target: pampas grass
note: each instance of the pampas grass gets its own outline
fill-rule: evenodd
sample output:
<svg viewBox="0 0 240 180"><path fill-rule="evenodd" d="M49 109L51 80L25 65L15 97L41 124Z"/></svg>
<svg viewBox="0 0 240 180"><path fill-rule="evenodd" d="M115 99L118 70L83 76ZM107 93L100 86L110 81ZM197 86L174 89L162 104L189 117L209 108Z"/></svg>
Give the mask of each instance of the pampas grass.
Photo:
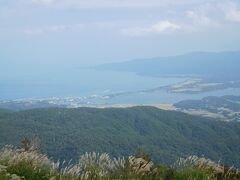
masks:
<svg viewBox="0 0 240 180"><path fill-rule="evenodd" d="M0 180L91 180L98 179L102 180L115 179L140 179L177 180L205 180L240 180L240 174L239 170L233 167L226 167L219 162L217 163L206 158L202 157L200 158L196 156L190 156L186 158L180 158L173 166L161 165L155 166L150 159L138 156L130 156L126 158L112 158L109 154L92 152L86 153L80 156L78 163L74 164L71 161L67 163L53 162L47 155L40 153L38 149L30 146L25 146L28 148L18 148L8 145L0 150Z"/></svg>

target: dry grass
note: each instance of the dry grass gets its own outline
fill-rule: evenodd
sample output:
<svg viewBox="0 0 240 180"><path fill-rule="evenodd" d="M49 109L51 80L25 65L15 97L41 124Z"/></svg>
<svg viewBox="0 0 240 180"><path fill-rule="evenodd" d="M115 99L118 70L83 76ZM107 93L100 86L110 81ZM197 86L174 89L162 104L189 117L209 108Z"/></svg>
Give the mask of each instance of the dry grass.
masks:
<svg viewBox="0 0 240 180"><path fill-rule="evenodd" d="M27 150L23 148L15 148L12 146L6 146L0 150L0 180L20 180L24 179L29 180L70 180L115 179L156 179L163 180L167 179L172 180L177 179L181 180L190 179L200 180L204 179L209 180L240 180L240 173L238 169L231 167L224 167L221 163L217 163L205 158L200 158L196 156L190 156L184 159L180 158L172 167L164 165L154 166L151 160L147 160L143 157L130 156L127 158L112 158L106 153L102 153L102 154L94 152L81 155L77 164L67 163L63 163L64 168L60 168L60 162L55 163L46 156L34 148L28 148Z"/></svg>

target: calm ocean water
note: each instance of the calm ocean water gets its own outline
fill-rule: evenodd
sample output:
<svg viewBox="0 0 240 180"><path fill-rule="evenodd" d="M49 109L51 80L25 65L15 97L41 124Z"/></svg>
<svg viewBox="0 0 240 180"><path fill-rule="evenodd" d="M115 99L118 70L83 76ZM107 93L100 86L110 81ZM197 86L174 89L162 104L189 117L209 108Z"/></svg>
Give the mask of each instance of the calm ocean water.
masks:
<svg viewBox="0 0 240 180"><path fill-rule="evenodd" d="M58 97L75 96L86 96L94 94L104 94L121 92L128 91L134 91L147 89L179 82L184 79L178 78L155 78L151 77L139 76L133 73L120 72L106 71L97 71L93 69L85 69L73 69L66 71L57 71L41 73L41 75L37 75L33 73L29 75L24 75L17 77L12 77L8 79L0 78L0 99L3 100L9 99L28 98Z"/></svg>
<svg viewBox="0 0 240 180"><path fill-rule="evenodd" d="M24 98L38 98L61 97L68 97L70 96L77 97L95 95L104 95L122 92L137 91L173 84L184 81L184 78L149 77L136 75L135 73L107 71L97 71L93 69L82 69L61 70L57 70L45 72L46 73L28 75L10 78L10 79L0 77L0 100L8 100ZM205 93L195 94L173 94L162 91L150 93L139 93L121 96L110 99L92 99L90 103L158 103L170 103L185 99L197 99L211 95L240 95L240 89L225 89L227 90L222 90Z"/></svg>

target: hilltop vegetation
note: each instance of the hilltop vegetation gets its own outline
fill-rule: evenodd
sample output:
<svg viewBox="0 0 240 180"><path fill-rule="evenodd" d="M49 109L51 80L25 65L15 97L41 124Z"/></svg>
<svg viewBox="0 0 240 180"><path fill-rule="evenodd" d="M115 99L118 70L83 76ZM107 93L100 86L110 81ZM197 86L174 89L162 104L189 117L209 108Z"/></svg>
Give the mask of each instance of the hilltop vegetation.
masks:
<svg viewBox="0 0 240 180"><path fill-rule="evenodd" d="M240 177L240 172L238 169L231 167L227 167L223 165L204 158L199 158L196 156L191 156L185 159L180 158L176 163L171 166L169 166L162 164L155 165L147 155L143 153L137 153L133 156L117 158L112 158L106 153L86 153L80 156L78 162L74 164L70 162L66 163L55 162L51 160L44 154L40 153L39 149L35 147L33 141L26 139L24 139L22 148L16 148L12 146L7 146L0 150L0 179L3 180L96 180L122 179L129 180L127 179L166 180L220 180L238 180Z"/></svg>
<svg viewBox="0 0 240 180"><path fill-rule="evenodd" d="M195 116L188 115L184 113L171 111L166 111L151 107L135 107L133 108L113 108L103 109L89 108L67 109L56 108L42 109L37 109L17 112L3 113L0 114L0 146L7 144L19 145L19 141L24 137L29 137L38 136L41 140L41 146L43 151L56 160L63 159L67 160L71 159L76 160L79 155L85 152L90 152L94 151L99 153L106 152L113 156L128 156L134 153L137 147L142 148L153 157L155 162L161 162L169 164L173 163L178 157L185 157L189 155L205 156L216 161L220 160L228 165L240 166L240 123L234 122L230 123L224 122L220 122Z"/></svg>

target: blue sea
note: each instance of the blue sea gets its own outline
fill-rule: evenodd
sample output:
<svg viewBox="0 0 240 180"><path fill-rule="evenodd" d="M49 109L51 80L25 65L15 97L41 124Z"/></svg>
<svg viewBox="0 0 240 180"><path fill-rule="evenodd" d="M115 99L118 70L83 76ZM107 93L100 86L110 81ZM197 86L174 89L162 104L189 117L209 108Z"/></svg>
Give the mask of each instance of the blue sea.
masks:
<svg viewBox="0 0 240 180"><path fill-rule="evenodd" d="M35 72L27 73L23 73L18 76L5 76L0 77L0 100L8 100L32 98L71 97L86 97L94 95L98 96L126 92L135 92L178 83L186 80L186 78L180 77L154 77L137 75L137 74L129 72L111 71L98 71L92 68L73 68L71 69L63 68L61 69L54 69L39 73ZM187 99L199 99L206 96L213 95L240 95L240 89L226 89L224 90L220 90L195 94L189 94L169 93L163 90L157 92L147 93L136 93L119 96L109 99L101 99L95 98L91 99L91 103L106 103L110 104L133 103L141 104L152 103L172 103Z"/></svg>

